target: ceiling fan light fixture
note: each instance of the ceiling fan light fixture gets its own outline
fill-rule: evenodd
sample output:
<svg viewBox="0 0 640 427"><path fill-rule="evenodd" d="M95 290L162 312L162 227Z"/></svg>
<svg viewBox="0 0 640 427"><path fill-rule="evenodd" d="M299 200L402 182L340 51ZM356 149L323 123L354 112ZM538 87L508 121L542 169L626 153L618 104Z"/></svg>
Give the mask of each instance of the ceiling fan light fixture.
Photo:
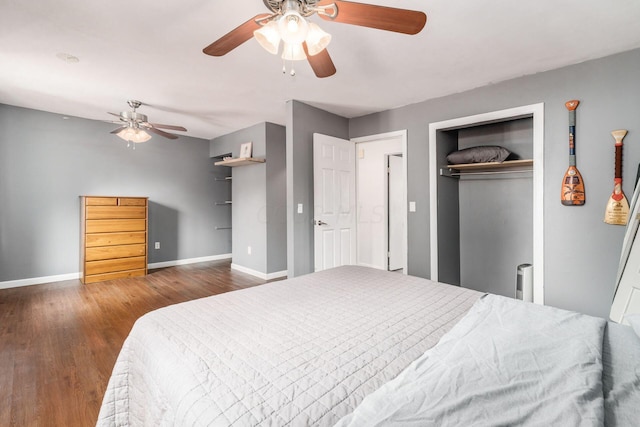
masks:
<svg viewBox="0 0 640 427"><path fill-rule="evenodd" d="M307 58L301 43L296 43L294 44L285 42L284 45L282 55L282 59L290 61L303 60L307 59Z"/></svg>
<svg viewBox="0 0 640 427"><path fill-rule="evenodd" d="M120 138L128 142L141 143L148 141L152 137L147 132L142 129L133 127L128 127L115 134Z"/></svg>
<svg viewBox="0 0 640 427"><path fill-rule="evenodd" d="M307 20L296 10L289 10L279 19L277 24L279 29L281 38L285 43L294 44L294 43L299 44L306 40L309 27Z"/></svg>
<svg viewBox="0 0 640 427"><path fill-rule="evenodd" d="M278 53L281 38L278 25L276 21L270 21L259 29L254 31L254 37L263 48L274 55Z"/></svg>
<svg viewBox="0 0 640 427"><path fill-rule="evenodd" d="M317 24L310 22L307 37L306 36L307 49L310 56L314 56L326 48L329 44L331 40L331 35L320 28Z"/></svg>

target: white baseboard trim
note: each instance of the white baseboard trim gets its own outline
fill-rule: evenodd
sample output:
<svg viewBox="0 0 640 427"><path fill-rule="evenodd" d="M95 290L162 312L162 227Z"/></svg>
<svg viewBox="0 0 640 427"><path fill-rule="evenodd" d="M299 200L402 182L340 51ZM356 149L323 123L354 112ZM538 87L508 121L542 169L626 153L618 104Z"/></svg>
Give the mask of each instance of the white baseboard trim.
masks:
<svg viewBox="0 0 640 427"><path fill-rule="evenodd" d="M63 281L80 279L80 272L72 273L59 275L39 277L0 282L0 289L6 289L18 287L43 284ZM231 259L233 254L229 254L225 254L203 257L177 260L148 264L148 269L162 268L211 261Z"/></svg>
<svg viewBox="0 0 640 427"><path fill-rule="evenodd" d="M288 271L286 270L270 273L264 273L245 267L232 263L230 269L249 274L264 280L270 280L287 276Z"/></svg>
<svg viewBox="0 0 640 427"><path fill-rule="evenodd" d="M231 253L225 254L195 258L175 260L148 264L149 269L163 268L182 265L186 265L196 263L211 261L224 260L233 258Z"/></svg>
<svg viewBox="0 0 640 427"><path fill-rule="evenodd" d="M15 280L0 282L0 289L6 289L18 287L28 286L48 283L80 279L80 273L69 273L67 274L57 275L32 278Z"/></svg>

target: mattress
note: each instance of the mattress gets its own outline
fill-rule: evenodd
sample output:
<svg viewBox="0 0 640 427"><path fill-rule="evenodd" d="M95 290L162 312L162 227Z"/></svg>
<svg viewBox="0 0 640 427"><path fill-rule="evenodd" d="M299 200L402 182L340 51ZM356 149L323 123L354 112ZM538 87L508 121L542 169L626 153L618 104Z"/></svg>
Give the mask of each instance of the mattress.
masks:
<svg viewBox="0 0 640 427"><path fill-rule="evenodd" d="M145 315L136 322L117 359L99 414L98 426L274 426L465 425L589 425L636 426L640 404L640 341L631 328L572 312L530 304L418 278L356 266L347 266L167 307Z"/></svg>
<svg viewBox="0 0 640 427"><path fill-rule="evenodd" d="M215 426L280 425L292 426L333 425L356 408L365 397L396 376L431 347L464 316L482 294L475 291L418 278L356 266L345 266L296 278L171 306L149 313L138 320L124 344L110 379L98 420L98 426L130 426L206 425Z"/></svg>

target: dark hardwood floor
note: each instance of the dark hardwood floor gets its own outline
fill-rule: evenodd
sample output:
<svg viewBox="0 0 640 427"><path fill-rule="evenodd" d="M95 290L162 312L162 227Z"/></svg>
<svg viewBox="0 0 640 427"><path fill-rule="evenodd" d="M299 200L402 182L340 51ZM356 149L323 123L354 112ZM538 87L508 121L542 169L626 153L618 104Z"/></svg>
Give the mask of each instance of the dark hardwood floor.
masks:
<svg viewBox="0 0 640 427"><path fill-rule="evenodd" d="M210 262L153 270L144 278L121 279L105 282L83 285L77 280L0 290L0 426L56 426L75 427L95 425L104 392L118 353L135 320L149 311L173 304L266 283L249 275L230 270L230 261Z"/></svg>

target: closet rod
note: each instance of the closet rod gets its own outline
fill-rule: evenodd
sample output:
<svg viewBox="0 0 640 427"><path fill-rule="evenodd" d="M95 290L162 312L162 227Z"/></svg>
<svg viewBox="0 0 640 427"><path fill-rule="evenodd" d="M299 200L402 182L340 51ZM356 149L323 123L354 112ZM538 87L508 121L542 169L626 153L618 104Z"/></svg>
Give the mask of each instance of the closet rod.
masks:
<svg viewBox="0 0 640 427"><path fill-rule="evenodd" d="M228 181L232 180L232 177L230 176L222 178L215 177L217 178L214 178L214 181Z"/></svg>
<svg viewBox="0 0 640 427"><path fill-rule="evenodd" d="M523 173L528 173L533 172L533 169L518 170L504 171L497 171L475 172L455 172L447 171L443 169L440 169L440 175L442 176L454 178L463 176L484 175L498 175L502 174Z"/></svg>
<svg viewBox="0 0 640 427"><path fill-rule="evenodd" d="M221 230L232 229L232 227L217 227L216 225L215 230Z"/></svg>

